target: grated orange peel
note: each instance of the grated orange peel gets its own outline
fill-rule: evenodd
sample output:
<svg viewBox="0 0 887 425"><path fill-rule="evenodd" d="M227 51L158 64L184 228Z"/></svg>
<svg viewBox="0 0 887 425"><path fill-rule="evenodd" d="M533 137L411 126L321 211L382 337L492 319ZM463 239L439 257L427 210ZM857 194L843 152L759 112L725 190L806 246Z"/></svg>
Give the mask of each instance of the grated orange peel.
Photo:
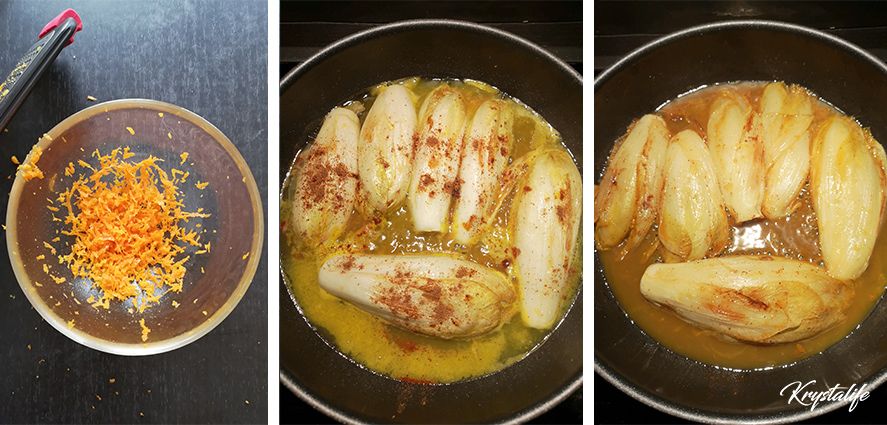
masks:
<svg viewBox="0 0 887 425"><path fill-rule="evenodd" d="M199 233L182 226L193 218L205 218L211 216L200 209L195 212L184 211L183 196L178 186L186 176L166 173L159 165L163 160L153 156L137 162L127 161L134 156L128 147L114 149L104 156L97 149L92 155L100 163L94 167L83 161L78 161L79 165L88 172L80 176L56 199L66 212L62 233L74 239L69 252L58 256L60 263L67 265L74 277L89 279L103 294L92 305L108 308L111 300L124 301L131 300L139 312L158 302L167 292L181 292L186 269L185 265L191 257L187 253L187 247L202 247ZM55 248L45 242L55 255Z"/></svg>

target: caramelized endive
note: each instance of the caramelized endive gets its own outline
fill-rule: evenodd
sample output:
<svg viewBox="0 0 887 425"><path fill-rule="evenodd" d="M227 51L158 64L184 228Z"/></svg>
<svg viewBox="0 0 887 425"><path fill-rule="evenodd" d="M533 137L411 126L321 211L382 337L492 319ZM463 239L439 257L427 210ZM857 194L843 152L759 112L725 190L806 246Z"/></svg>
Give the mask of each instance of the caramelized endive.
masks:
<svg viewBox="0 0 887 425"><path fill-rule="evenodd" d="M718 255L728 242L730 235L725 209L711 156L702 138L693 130L685 130L675 135L670 141L666 155L665 180L659 217L658 237L664 249L663 255L667 261L683 261L700 259L704 257Z"/></svg>
<svg viewBox="0 0 887 425"><path fill-rule="evenodd" d="M812 98L806 90L798 86L787 86L781 82L767 84L761 95L759 121L755 126L755 131L759 131L764 148L764 160L766 172L763 212L766 217L772 219L780 218L792 213L798 205L798 196L807 179L810 165L811 124L814 118Z"/></svg>
<svg viewBox="0 0 887 425"><path fill-rule="evenodd" d="M670 231L663 221L657 233L661 242L649 237L631 251L606 250L598 253L609 286L630 318L648 335L674 351L709 364L742 369L784 365L819 353L851 333L884 293L883 277L887 271L887 238L882 236L885 205L885 164L887 155L866 129L802 87L782 83L750 82L704 87L670 101L657 111L673 134L691 130L707 142L729 216L727 246L717 254L705 252L706 259L670 264L682 258L663 248L658 256L650 254L656 246L664 246ZM747 221L730 204L725 178L734 181L738 174L728 172L717 152L724 133L732 140L758 141L764 150L760 168L764 173L761 216ZM659 219L667 219L670 191L667 179ZM674 175L669 156L667 176ZM684 167L685 173L707 167ZM698 181L690 193L700 193ZM698 228L697 235L709 234Z"/></svg>
<svg viewBox="0 0 887 425"><path fill-rule="evenodd" d="M764 195L764 149L758 138L751 129L753 114L751 106L745 98L731 91L727 91L714 102L707 125L707 141L725 204L734 220L739 223L762 217L762 206Z"/></svg>
<svg viewBox="0 0 887 425"><path fill-rule="evenodd" d="M883 218L887 180L885 176L884 149L853 120L845 116L836 116L825 122L817 134L814 146L810 179L810 186L813 204L817 217L821 253L826 268L833 277L846 280L858 278L867 267Z"/></svg>
<svg viewBox="0 0 887 425"><path fill-rule="evenodd" d="M624 249L629 250L635 247L647 234L656 220L664 179L665 157L669 134L664 121L656 115L649 114L642 117L630 126L624 139L618 143L611 154L608 166L595 193L595 242L600 249L610 249L625 241Z"/></svg>
<svg viewBox="0 0 887 425"><path fill-rule="evenodd" d="M640 281L641 294L652 301L669 307L682 317L700 326L720 332L735 339L758 343L779 343L797 341L814 335L832 326L844 318L844 312L855 292L850 284L830 277L823 269L807 262L765 255L761 256L728 256L675 264L654 264L647 269Z"/></svg>

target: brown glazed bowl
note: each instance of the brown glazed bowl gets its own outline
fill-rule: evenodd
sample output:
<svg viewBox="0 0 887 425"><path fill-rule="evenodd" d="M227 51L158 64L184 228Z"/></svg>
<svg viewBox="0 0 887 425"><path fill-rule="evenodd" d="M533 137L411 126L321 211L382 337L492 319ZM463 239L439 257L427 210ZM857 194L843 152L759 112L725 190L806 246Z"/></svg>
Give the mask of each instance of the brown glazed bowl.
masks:
<svg viewBox="0 0 887 425"><path fill-rule="evenodd" d="M613 144L633 119L654 110L665 102L702 85L721 82L781 80L805 86L872 129L873 136L882 142L887 141L887 116L884 112L884 101L887 97L887 66L857 47L828 34L789 24L760 21L734 21L691 28L659 39L633 52L602 73L595 82L594 162L596 181L600 179ZM595 254L594 318L595 322L595 370L608 381L639 401L670 414L694 421L755 423L768 422L793 422L810 418L841 407L847 403L823 403L813 411L779 394L791 382L817 380L811 390L821 391L836 384L844 386L866 384L869 391L887 379L887 306L881 300L866 319L847 337L823 352L791 365L760 370L733 370L705 365L673 352L643 333L626 315L609 289L598 259Z"/></svg>
<svg viewBox="0 0 887 425"><path fill-rule="evenodd" d="M221 323L236 306L249 287L259 262L263 233L263 215L257 185L246 163L230 140L214 126L191 111L163 102L141 99L124 99L102 103L77 112L54 127L37 144L44 152L37 164L46 178L26 180L18 172L10 194L6 218L8 251L15 275L23 291L33 306L49 324L74 341L97 350L120 355L149 355L173 350L195 341ZM168 173L172 166L189 171L192 175L179 188L184 194L185 209L191 211L203 208L212 215L201 223L207 231L200 240L212 242L210 253L190 256L181 293L169 293L142 313L131 313L132 302L111 302L109 309L91 307L86 300L91 296L99 299L100 293L87 279L74 279L67 267L60 263L42 243L58 236L62 239L55 245L59 255L67 253L65 246L67 238L56 233L64 228L63 222L55 221L46 200L70 185L74 177L66 177L64 171L69 162L85 161L94 164L90 154L97 149L104 155L119 146L129 146L135 155L128 161L138 161L152 155L164 161L161 165ZM50 272L68 281L55 284L42 268L44 263L51 267ZM141 341L140 318L150 330L147 341ZM188 164L180 166L182 152L189 152ZM194 186L198 181L210 183L202 191ZM45 262L35 259L45 255Z"/></svg>
<svg viewBox="0 0 887 425"><path fill-rule="evenodd" d="M324 49L284 77L280 85L281 188L297 152L305 146L327 111L380 82L413 76L469 78L487 82L524 102L544 117L561 133L566 144L582 165L582 79L572 68L532 43L501 31L475 24L451 21L407 21L380 27L348 37ZM280 286L280 378L282 383L307 402L327 415L344 422L475 423L526 421L553 406L580 386L582 378L582 310L581 291L565 318L543 344L521 361L496 373L472 380L446 385L428 385L397 381L374 373L354 363L327 344L301 315L297 302L289 293L285 274L282 270Z"/></svg>

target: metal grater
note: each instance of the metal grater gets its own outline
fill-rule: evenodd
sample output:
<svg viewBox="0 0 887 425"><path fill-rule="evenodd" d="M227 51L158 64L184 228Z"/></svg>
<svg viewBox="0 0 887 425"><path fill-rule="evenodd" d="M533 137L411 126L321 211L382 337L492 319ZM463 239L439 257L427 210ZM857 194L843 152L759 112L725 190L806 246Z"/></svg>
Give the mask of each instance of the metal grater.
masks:
<svg viewBox="0 0 887 425"><path fill-rule="evenodd" d="M5 128L8 123L35 84L65 46L73 42L73 35L83 27L78 15L71 9L67 9L45 26L39 35L39 39L17 63L15 67L0 85L0 129Z"/></svg>
<svg viewBox="0 0 887 425"><path fill-rule="evenodd" d="M0 103L8 95L16 82L24 73L27 68L33 61L37 57L39 53L48 42L49 38L44 38L35 43L24 57L21 58L6 79L0 86Z"/></svg>

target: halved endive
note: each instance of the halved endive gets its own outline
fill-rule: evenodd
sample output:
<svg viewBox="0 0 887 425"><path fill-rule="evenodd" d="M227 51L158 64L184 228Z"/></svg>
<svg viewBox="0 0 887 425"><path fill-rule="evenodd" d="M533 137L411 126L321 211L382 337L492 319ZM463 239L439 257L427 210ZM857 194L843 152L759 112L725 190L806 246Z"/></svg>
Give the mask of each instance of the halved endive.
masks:
<svg viewBox="0 0 887 425"><path fill-rule="evenodd" d="M884 166L884 151L880 144L850 118L843 116L835 116L826 121L820 129L815 139L810 176L810 187L813 206L817 216L821 254L828 273L839 279L854 279L861 275L866 269L878 235L884 211L886 180Z"/></svg>
<svg viewBox="0 0 887 425"><path fill-rule="evenodd" d="M663 255L666 261L681 261L694 260L719 254L730 240L730 229L715 170L709 151L701 137L693 130L684 130L673 137L669 144L666 156L665 177L660 210L658 236L664 248Z"/></svg>
<svg viewBox="0 0 887 425"><path fill-rule="evenodd" d="M513 313L513 303L516 297L513 286L505 275L493 269L446 254L430 255L377 255L347 254L330 257L320 268L318 282L323 289L392 324L411 331L442 338L461 338L479 335L495 329Z"/></svg>
<svg viewBox="0 0 887 425"><path fill-rule="evenodd" d="M611 154L608 165L595 194L595 240L598 247L603 250L610 249L625 241L625 249L629 250L637 245L646 235L656 220L664 178L665 155L670 135L663 118L648 113L630 126L625 137L617 146Z"/></svg>
<svg viewBox="0 0 887 425"><path fill-rule="evenodd" d="M375 100L368 113L360 132L360 142L358 146L358 163L362 192L370 211L384 212L404 199L408 191L413 159L413 144L417 129L417 113L411 91L403 85L390 85L381 88L381 92Z"/></svg>
<svg viewBox="0 0 887 425"><path fill-rule="evenodd" d="M358 179L357 174L357 151L359 128L359 120L355 113L346 108L335 108L327 114L315 140L306 151L298 156L294 170L295 174L292 212L291 219L295 234L306 246L315 247L325 241L334 239L341 234L351 214L355 202Z"/></svg>
<svg viewBox="0 0 887 425"><path fill-rule="evenodd" d="M725 205L735 221L739 223L762 217L762 206L764 194L764 151L759 139L748 131L753 117L752 107L742 96L732 92L726 92L712 104L707 127L707 141Z"/></svg>
<svg viewBox="0 0 887 425"><path fill-rule="evenodd" d="M582 192L581 175L569 154L562 150L543 151L535 158L523 180L519 182L513 202L510 221L513 261L512 273L516 277L520 293L522 319L529 327L547 329L554 325L564 301L567 296L567 282L576 252L578 233L581 222Z"/></svg>
<svg viewBox="0 0 887 425"><path fill-rule="evenodd" d="M831 277L821 268L809 263L781 257L763 256L728 256L684 263L666 264L655 264L648 267L641 279L641 293L649 300L669 307L686 320L739 340L768 344L796 341L812 336L842 320L854 293L851 284Z"/></svg>
<svg viewBox="0 0 887 425"><path fill-rule="evenodd" d="M813 98L800 86L787 86L780 81L766 85L760 100L760 112L756 126L764 146L765 182L765 191L762 212L767 218L774 219L783 217L792 213L799 205L798 196L807 179L810 160L811 124L813 120Z"/></svg>
<svg viewBox="0 0 887 425"><path fill-rule="evenodd" d="M468 245L476 241L486 226L486 220L491 216L501 189L503 172L508 165L512 149L513 137L512 133L513 113L511 106L503 99L490 99L481 104L476 111L464 139L459 174L460 187L453 214L452 232L455 242Z"/></svg>
<svg viewBox="0 0 887 425"><path fill-rule="evenodd" d="M428 94L419 111L419 120L420 132L415 151L414 166L408 193L408 204L415 231L423 232L443 232L447 230L449 210L453 193L459 189L458 175L460 156L463 143L463 136L467 118L465 101L461 93L444 84L439 86Z"/></svg>

